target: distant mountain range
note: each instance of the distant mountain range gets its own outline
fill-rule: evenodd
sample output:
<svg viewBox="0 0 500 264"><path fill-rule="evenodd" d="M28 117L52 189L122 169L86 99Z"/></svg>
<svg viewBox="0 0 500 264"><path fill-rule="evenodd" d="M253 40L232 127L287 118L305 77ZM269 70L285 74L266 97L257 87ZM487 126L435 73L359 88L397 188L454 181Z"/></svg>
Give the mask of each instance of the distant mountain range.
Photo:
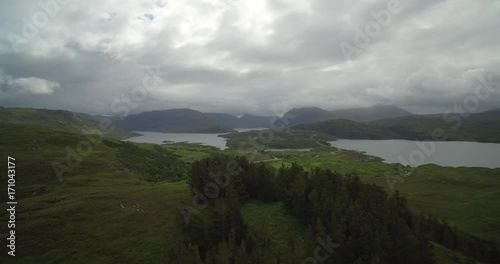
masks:
<svg viewBox="0 0 500 264"><path fill-rule="evenodd" d="M54 110L19 108L0 108L0 122L30 124L49 126L55 129L72 132L81 132L90 129L98 129L100 119L109 118L117 128L109 137L122 138L127 138L134 135L131 131L149 131L179 133L223 133L234 132L236 128L270 128L273 120L277 120L276 127L281 127L282 123L287 123L287 127L297 130L304 130L320 132L337 138L358 139L398 139L421 140L432 139L432 131L437 128L441 128L447 135L447 140L491 142L500 142L500 109L468 115L451 114L446 117L442 114L424 115L413 114L395 106L373 106L375 107L328 111L320 108L312 107L293 109L288 112L281 118L273 116L259 116L246 114L239 117L230 114L220 113L205 113L190 109L176 109L156 111L151 111L130 115L123 119L116 117L92 115L59 110Z"/></svg>
<svg viewBox="0 0 500 264"><path fill-rule="evenodd" d="M137 131L149 131L179 133L224 133L234 131L234 128L246 128L269 127L271 120L276 117L245 115L238 117L233 115L222 113L204 113L190 109L170 109L172 110L152 111L130 115L124 119L114 118L115 124L125 129Z"/></svg>
<svg viewBox="0 0 500 264"><path fill-rule="evenodd" d="M170 133L221 133L233 131L231 127L224 124L199 111L188 109L170 109L172 110L152 111L130 115L123 119L115 118L114 120L116 125L128 130L139 131L172 132Z"/></svg>
<svg viewBox="0 0 500 264"><path fill-rule="evenodd" d="M277 120L281 117L273 116L261 116L246 114L239 117L230 114L222 113L205 113L190 109L172 109L168 110L151 111L130 115L123 119L117 118L113 118L115 124L125 129L136 131L150 131L180 133L220 133L231 132L238 128L270 128L273 120ZM293 109L288 112L284 115L288 126L327 120L342 118L363 122L392 117L399 117L413 114L395 106L376 106L369 108L359 108L343 110L329 111L319 108L312 107ZM282 125L283 119L276 122L276 126Z"/></svg>

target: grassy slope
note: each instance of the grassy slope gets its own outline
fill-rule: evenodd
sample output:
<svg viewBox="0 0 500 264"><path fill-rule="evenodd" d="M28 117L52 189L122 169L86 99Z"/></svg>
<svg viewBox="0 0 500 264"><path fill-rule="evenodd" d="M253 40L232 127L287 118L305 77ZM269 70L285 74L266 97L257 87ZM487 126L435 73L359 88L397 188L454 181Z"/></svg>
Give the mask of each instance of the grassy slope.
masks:
<svg viewBox="0 0 500 264"><path fill-rule="evenodd" d="M164 261L169 246L177 242L176 238L180 231L178 227L178 204L182 202L190 203L188 188L185 182L155 184L139 183L137 173L125 171L115 157L116 151L103 144L96 145L90 155L86 156L80 166L72 174L65 177L62 183L58 182L50 167L52 160L63 161L66 151L66 146L74 146L86 138L81 135L55 131L38 126L10 125L0 127L0 141L2 158L12 154L16 159L17 226L17 263L116 263L160 263ZM5 250L1 250L0 262L5 264ZM5 223L7 219L4 213L0 217L0 222ZM5 191L2 187L2 204L4 204ZM5 176L2 170L2 182L6 182ZM6 226L2 225L1 231L5 231Z"/></svg>
<svg viewBox="0 0 500 264"><path fill-rule="evenodd" d="M436 261L439 264L466 264L467 262L467 258L462 255L462 254L448 249L439 244L433 243L432 242L433 248L433 250Z"/></svg>
<svg viewBox="0 0 500 264"><path fill-rule="evenodd" d="M0 108L0 122L6 123L40 125L48 126L56 130L78 133L82 133L91 130L101 130L99 126L99 122L93 120L80 117L73 113L68 111L24 108ZM119 139L126 139L137 134L118 128L115 128L112 132L105 135L105 136Z"/></svg>
<svg viewBox="0 0 500 264"><path fill-rule="evenodd" d="M460 229L465 230L477 236L488 239L500 242L500 212L498 209L500 205L500 169L466 168L465 167L452 169L433 165L427 165L418 169L414 174L410 176L402 183L396 185L396 189L400 190L408 199L415 210L422 213L441 216Z"/></svg>

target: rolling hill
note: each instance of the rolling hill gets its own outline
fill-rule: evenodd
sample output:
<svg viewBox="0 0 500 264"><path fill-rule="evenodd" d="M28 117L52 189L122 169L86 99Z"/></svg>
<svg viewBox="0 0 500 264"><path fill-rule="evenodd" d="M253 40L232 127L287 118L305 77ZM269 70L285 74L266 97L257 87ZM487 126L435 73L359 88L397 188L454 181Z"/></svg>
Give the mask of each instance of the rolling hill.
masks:
<svg viewBox="0 0 500 264"><path fill-rule="evenodd" d="M85 118L69 111L61 110L34 109L28 108L0 108L0 122L16 124L30 124L46 126L59 131L62 131L78 133L85 133L90 131L101 130L100 125L100 121ZM118 128L115 128L104 136L120 139L129 138L138 134Z"/></svg>
<svg viewBox="0 0 500 264"><path fill-rule="evenodd" d="M184 182L187 164L172 152L158 147L128 143L109 138L103 139L100 144L92 144L91 152L81 156L80 162L67 163L68 145L75 150L80 142L88 142L88 138L80 133L74 133L39 125L19 123L4 123L0 128L0 152L3 157L10 156L16 158L16 199L22 206L18 206L16 214L16 254L14 259L2 252L0 256L0 263L77 263L87 261L93 263L160 263L163 259L160 253L178 243L175 236L179 231L176 220L178 213L177 205L181 202L189 201L189 190ZM55 161L71 168L71 172L63 174L61 183L52 168ZM4 205L7 199L6 187L0 200ZM6 223L8 215L1 213L0 220ZM7 182L7 173L1 175L2 181ZM6 241L2 235L2 246ZM52 242L44 243L45 238Z"/></svg>
<svg viewBox="0 0 500 264"><path fill-rule="evenodd" d="M334 118L339 119L345 119L360 122L366 122L383 119L401 117L414 115L407 111L396 106L390 105L377 105L372 107L358 108L337 110L331 111Z"/></svg>
<svg viewBox="0 0 500 264"><path fill-rule="evenodd" d="M396 136L391 134L388 130L383 127L374 126L369 124L355 122L350 120L340 119L334 119L330 120L306 124L296 125L291 128L301 130L314 131L324 133L342 139L389 139Z"/></svg>
<svg viewBox="0 0 500 264"><path fill-rule="evenodd" d="M289 126L299 125L300 124L309 123L328 120L333 118L332 114L328 111L317 107L307 107L303 108L295 108L291 110L284 114L283 118L284 118L289 122Z"/></svg>
<svg viewBox="0 0 500 264"><path fill-rule="evenodd" d="M183 133L224 133L234 131L231 127L199 111L188 109L170 109L172 110L152 111L130 115L123 120L115 118L117 125L123 128L136 131L151 131L160 132Z"/></svg>
<svg viewBox="0 0 500 264"><path fill-rule="evenodd" d="M299 125L293 127L294 129L309 130L325 133L339 138L350 139L396 139L419 140L433 140L433 131L438 131L442 130L446 136L443 140L454 141L462 141L491 142L500 143L500 110L491 110L486 112L471 114L467 116L458 114L442 115L414 115L378 120L366 123L362 123L346 120L331 120Z"/></svg>
<svg viewBox="0 0 500 264"><path fill-rule="evenodd" d="M316 107L295 108L287 112L284 116L289 122L291 126L322 121L337 119L344 119L359 122L366 122L383 119L407 116L411 116L413 114L396 106L388 105L377 105L372 107L359 108L345 109L329 111Z"/></svg>

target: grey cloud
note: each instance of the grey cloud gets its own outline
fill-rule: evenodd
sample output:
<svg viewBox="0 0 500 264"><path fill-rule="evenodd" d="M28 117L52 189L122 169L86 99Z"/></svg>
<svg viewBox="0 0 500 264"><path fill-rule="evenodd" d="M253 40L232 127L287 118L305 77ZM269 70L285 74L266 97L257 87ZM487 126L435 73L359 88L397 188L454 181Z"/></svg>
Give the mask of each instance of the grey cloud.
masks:
<svg viewBox="0 0 500 264"><path fill-rule="evenodd" d="M31 76L32 77L24 77L16 78L10 75L5 73L3 69L0 68L0 89L7 93L14 93L42 95L48 95L53 93L56 89L60 87L59 83Z"/></svg>
<svg viewBox="0 0 500 264"><path fill-rule="evenodd" d="M361 53L347 61L338 45L343 42L353 43L356 27L363 29L366 23L373 20L371 12L383 10L391 0L363 1L332 0L302 1L269 0L257 1L159 1L155 0L129 1L114 4L107 1L93 0L62 5L57 15L50 18L46 26L39 29L36 37L21 45L18 53L13 51L7 35L10 31L22 36L23 16L29 19L41 8L31 1L3 1L0 5L0 67L16 84L0 90L0 105L58 108L87 112L109 114L113 100L120 98L142 83L147 68L159 66L162 84L149 92L146 98L132 112L179 107L189 107L200 110L238 113L275 114L277 108L290 108L304 106L318 106L328 109L374 105L380 103L396 104L417 112L442 111L475 91L478 74L500 73L500 36L497 28L500 23L500 5L498 1L433 0L417 1L400 0L403 12L392 16L390 24L381 31ZM500 94L494 94L480 105L485 109L500 106ZM11 93L16 86L21 92Z"/></svg>

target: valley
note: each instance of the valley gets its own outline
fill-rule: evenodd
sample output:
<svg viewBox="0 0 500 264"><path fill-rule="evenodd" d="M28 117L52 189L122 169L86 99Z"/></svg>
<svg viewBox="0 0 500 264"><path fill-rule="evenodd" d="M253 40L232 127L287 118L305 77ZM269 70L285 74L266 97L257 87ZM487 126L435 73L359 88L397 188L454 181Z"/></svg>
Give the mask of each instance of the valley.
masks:
<svg viewBox="0 0 500 264"><path fill-rule="evenodd" d="M290 130L275 134L276 144L262 139L258 132L245 132L252 136L241 138L239 142L248 142L245 146L236 145L229 140L227 149L185 143L155 144L124 142L107 137L93 147L91 152L83 156L81 163L59 181L51 165L66 160L67 146L75 146L87 139L86 135L57 129L47 126L5 122L0 129L2 154L15 156L17 163L17 187L19 206L17 219L19 263L35 263L62 260L75 262L90 261L94 263L133 262L175 263L176 252L192 249L180 248L179 242L187 239L180 205L190 205L194 202L188 187L192 182L192 163L221 155L229 157L244 157L253 164L260 164L269 170L279 170L300 165L307 171L317 167L344 175L357 175L363 183L374 184L392 195L397 191L407 199L409 208L416 217L430 216L442 219L451 227L472 237L487 241L497 241L500 237L500 225L497 207L500 203L500 169L474 168L455 168L427 165L419 166L409 175L401 176L399 171L410 171L401 165L384 163L378 159L355 151L341 150L322 143L332 140L330 136ZM280 201L264 202L261 197L242 201L240 211L249 234L260 234L260 239L272 241L272 252L288 252L290 240L307 244L311 233L296 218L286 211ZM463 249L442 247L442 242L435 242L432 251L439 263L453 263L459 260L466 262ZM290 150L267 152L266 148L297 147L307 145L313 149L307 152ZM105 244L95 243L102 240L113 241ZM479 257L471 250L468 257ZM0 220L6 222L6 215L1 215ZM308 254L304 250L295 254ZM261 148L254 147L269 142ZM297 139L290 138L288 131ZM46 229L52 230L48 235Z"/></svg>

